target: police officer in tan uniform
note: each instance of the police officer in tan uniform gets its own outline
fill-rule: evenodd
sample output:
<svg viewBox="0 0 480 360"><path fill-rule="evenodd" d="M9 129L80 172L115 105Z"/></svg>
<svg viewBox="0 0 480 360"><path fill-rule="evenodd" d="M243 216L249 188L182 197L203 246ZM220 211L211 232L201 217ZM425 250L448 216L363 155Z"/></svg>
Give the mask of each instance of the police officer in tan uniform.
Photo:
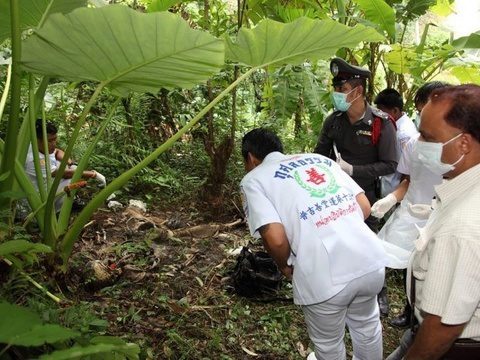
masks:
<svg viewBox="0 0 480 360"><path fill-rule="evenodd" d="M343 170L351 176L364 191L371 204L375 203L379 192L375 190L380 176L391 174L395 172L398 162L396 131L394 123L387 114L369 105L365 99L366 89L366 82L371 74L369 70L361 67L351 65L342 59L334 58L330 64L330 69L333 76L333 83L334 91L332 95L335 111L326 118L316 146L314 152L335 159ZM382 315L388 315L388 305L385 288L379 296L380 310ZM373 231L378 231L378 221L371 216L365 221Z"/></svg>

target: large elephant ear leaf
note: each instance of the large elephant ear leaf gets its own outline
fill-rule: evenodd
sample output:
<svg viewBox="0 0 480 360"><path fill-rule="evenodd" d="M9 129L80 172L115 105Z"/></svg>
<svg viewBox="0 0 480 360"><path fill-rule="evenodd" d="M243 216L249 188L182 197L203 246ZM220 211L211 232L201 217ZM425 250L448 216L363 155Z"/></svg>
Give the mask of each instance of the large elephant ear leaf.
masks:
<svg viewBox="0 0 480 360"><path fill-rule="evenodd" d="M142 92L156 92L160 87L171 88L176 87L189 88L208 79L213 74L219 71L224 63L224 43L207 32L191 29L181 17L167 12L144 14L121 5L112 5L99 8L88 8L78 9L66 15L56 14L49 17L45 24L23 43L22 62L25 69L34 72L76 81L87 80L97 81L119 91L131 90Z"/></svg>
<svg viewBox="0 0 480 360"><path fill-rule="evenodd" d="M86 6L87 4L87 0L20 0L20 20L21 30L25 30L36 27L44 21L50 14L59 13L67 13L79 7ZM0 44L8 38L10 37L10 29L11 25L10 18L10 0L0 0Z"/></svg>
<svg viewBox="0 0 480 360"><path fill-rule="evenodd" d="M355 47L362 41L381 41L385 38L374 29L359 24L352 28L331 20L315 20L303 17L286 24L267 19L262 21L253 29L242 28L238 34L236 43L226 37L226 56L229 60L254 67L272 66L280 66L286 64L298 65L308 59L313 61L333 56L337 50L343 47Z"/></svg>

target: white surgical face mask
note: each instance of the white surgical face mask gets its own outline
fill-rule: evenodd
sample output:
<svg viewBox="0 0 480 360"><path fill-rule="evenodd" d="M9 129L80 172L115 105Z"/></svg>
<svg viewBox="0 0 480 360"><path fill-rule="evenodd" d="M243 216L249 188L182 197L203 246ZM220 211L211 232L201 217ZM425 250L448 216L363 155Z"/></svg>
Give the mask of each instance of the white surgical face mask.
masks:
<svg viewBox="0 0 480 360"><path fill-rule="evenodd" d="M455 165L456 165L464 158L464 154L455 162L452 164L447 164L442 162L441 160L443 148L444 146L460 137L464 133L461 133L444 143L426 142L427 141L418 140L415 147L414 151L420 162L427 168L432 172L438 175L442 175L455 169Z"/></svg>
<svg viewBox="0 0 480 360"><path fill-rule="evenodd" d="M347 102L347 97L351 92L355 90L355 88L352 89L352 90L347 93L338 92L334 91L332 94L332 99L335 109L336 109L343 112L347 111L350 107L353 101L355 101L360 95L358 96L350 102Z"/></svg>

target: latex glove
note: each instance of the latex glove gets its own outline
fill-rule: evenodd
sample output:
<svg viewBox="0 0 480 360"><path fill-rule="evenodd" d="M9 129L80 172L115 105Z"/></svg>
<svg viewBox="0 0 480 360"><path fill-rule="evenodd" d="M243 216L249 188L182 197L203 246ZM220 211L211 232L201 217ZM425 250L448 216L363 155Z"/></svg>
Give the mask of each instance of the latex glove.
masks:
<svg viewBox="0 0 480 360"><path fill-rule="evenodd" d="M424 220L428 219L432 211L432 209L431 205L421 204L410 204L407 209L410 215L416 218Z"/></svg>
<svg viewBox="0 0 480 360"><path fill-rule="evenodd" d="M377 218L382 218L398 201L394 194L390 193L385 197L377 201L372 205L371 210L371 215Z"/></svg>
<svg viewBox="0 0 480 360"><path fill-rule="evenodd" d="M347 162L343 160L340 153L338 153L337 161L336 161L344 172L351 176L353 173L353 166Z"/></svg>
<svg viewBox="0 0 480 360"><path fill-rule="evenodd" d="M100 173L96 171L95 172L95 178L99 183L99 187L105 187L106 185L106 180L105 176L104 176Z"/></svg>

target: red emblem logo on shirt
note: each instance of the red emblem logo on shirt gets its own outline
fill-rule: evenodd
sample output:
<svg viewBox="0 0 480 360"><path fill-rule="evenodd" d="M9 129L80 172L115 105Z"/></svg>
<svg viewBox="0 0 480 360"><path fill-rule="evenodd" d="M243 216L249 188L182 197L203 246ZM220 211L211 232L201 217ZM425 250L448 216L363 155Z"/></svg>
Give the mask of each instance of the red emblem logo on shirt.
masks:
<svg viewBox="0 0 480 360"><path fill-rule="evenodd" d="M317 170L313 167L308 170L306 170L306 172L309 176L310 177L306 180L316 185L319 185L326 182L325 178L325 174L319 174Z"/></svg>

